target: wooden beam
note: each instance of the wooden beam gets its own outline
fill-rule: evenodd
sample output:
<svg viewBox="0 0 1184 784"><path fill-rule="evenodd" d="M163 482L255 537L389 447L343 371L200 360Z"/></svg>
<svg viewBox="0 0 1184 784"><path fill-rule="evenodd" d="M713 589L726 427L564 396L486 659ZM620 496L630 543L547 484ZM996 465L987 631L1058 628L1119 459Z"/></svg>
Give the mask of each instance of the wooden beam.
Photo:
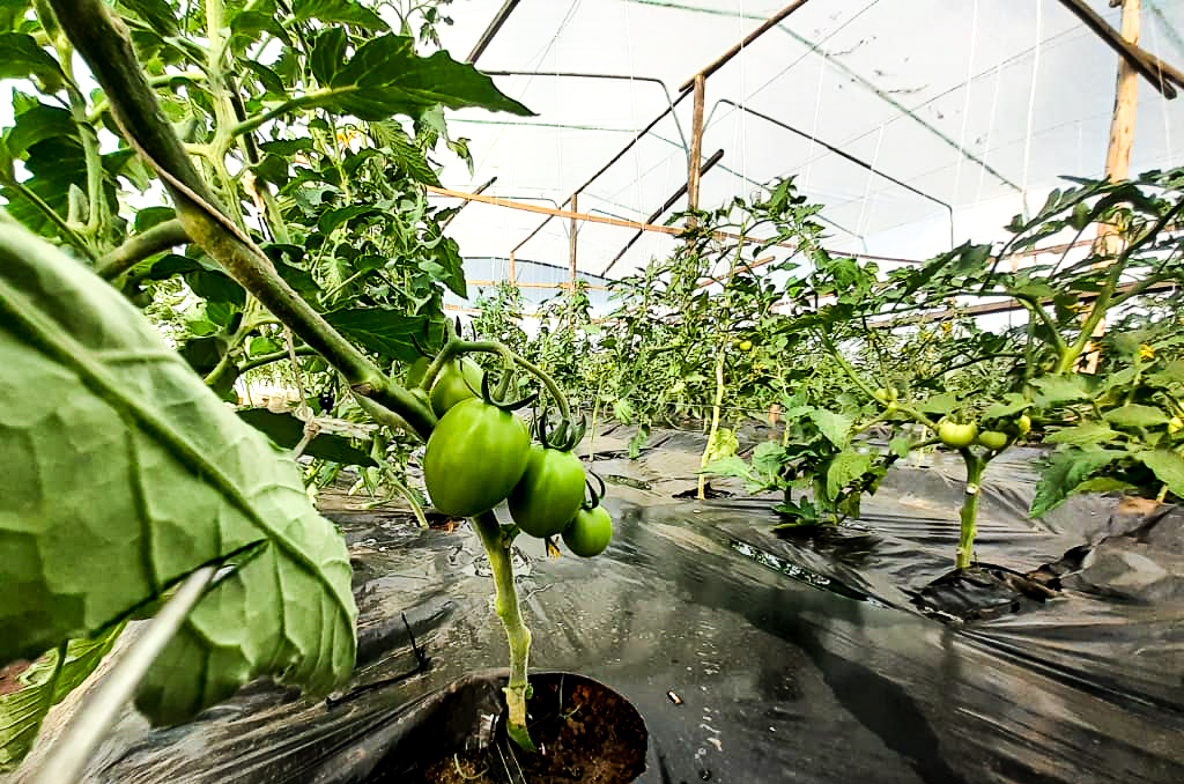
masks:
<svg viewBox="0 0 1184 784"><path fill-rule="evenodd" d="M1158 91L1168 99L1176 98L1177 92L1172 83L1184 87L1184 73L1143 50L1136 44L1126 39L1124 35L1112 27L1083 0L1061 0L1062 4L1117 52L1134 70L1145 78Z"/></svg>
<svg viewBox="0 0 1184 784"><path fill-rule="evenodd" d="M777 25L795 11L805 4L808 0L796 0L769 18L737 44L732 47L693 77L682 84L679 89L680 93L684 93L693 87L696 77L707 78L718 70L762 35Z"/></svg>
<svg viewBox="0 0 1184 784"><path fill-rule="evenodd" d="M577 280L577 251L579 223L574 217L570 219L569 230L569 287L574 293ZM578 195L573 194L571 201L572 212L578 212Z"/></svg>
<svg viewBox="0 0 1184 784"><path fill-rule="evenodd" d="M699 202L701 156L704 116L705 80L701 73L693 79L694 90L691 141L688 162L687 193L689 210L698 210ZM688 226L693 225L693 219L688 222Z"/></svg>

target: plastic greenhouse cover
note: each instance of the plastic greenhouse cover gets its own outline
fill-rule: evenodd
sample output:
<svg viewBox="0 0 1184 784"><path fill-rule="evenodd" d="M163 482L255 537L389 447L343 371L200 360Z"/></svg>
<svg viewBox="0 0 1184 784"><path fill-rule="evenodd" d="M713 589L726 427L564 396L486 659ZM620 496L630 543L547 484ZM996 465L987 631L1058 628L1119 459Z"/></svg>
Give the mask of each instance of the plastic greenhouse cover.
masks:
<svg viewBox="0 0 1184 784"><path fill-rule="evenodd" d="M994 241L1013 214L1037 209L1063 176L1102 177L1114 103L1118 55L1056 0L1017 2L950 2L946 0L818 0L803 4L706 80L703 158L723 149L724 157L702 180L700 204L711 209L776 178L793 174L808 198L825 206L822 215L837 250L925 259L965 240ZM680 86L784 7L790 0L522 0L476 62L494 75L497 85L537 113L538 117L510 118L471 109L450 114L453 133L470 139L476 166L472 173L451 157L444 159L443 183L466 192L498 177L486 194L550 207L562 203L680 95ZM685 182L693 100L688 98L579 196L579 211L643 221ZM1140 78L1131 172L1179 165L1184 99L1167 100ZM450 226L466 256L503 259L497 279L506 278L505 258L541 221L538 215L471 203ZM1184 67L1184 4L1178 0L1143 0L1140 45L1176 67ZM504 5L503 0L472 0L449 7L456 24L441 30L442 42L459 58L468 53ZM587 223L579 228L579 269L600 275L633 234L628 230ZM557 218L516 253L516 258L567 266L568 221ZM621 276L670 251L671 238L647 234L609 273ZM1090 7L1117 29L1122 14L1106 0L1087 0ZM562 270L521 272L522 279L561 282ZM825 144L861 160L876 173L834 153Z"/></svg>
<svg viewBox="0 0 1184 784"><path fill-rule="evenodd" d="M693 433L658 432L636 462L623 457L628 432L618 429L596 437L596 470L608 480L617 534L607 553L596 559L545 558L537 541L523 542L516 565L526 621L535 634L531 665L537 671L582 672L630 698L646 719L651 738L644 782L1073 782L1182 782L1184 772L1184 513L1171 507L1141 515L1103 497L1076 498L1037 523L1024 513L1035 483L1034 450L1014 449L991 465L984 484L977 553L983 566L961 581L940 580L951 568L961 487L949 463L894 468L855 524L777 538L767 499L675 500L671 495L692 488L702 437ZM88 782L363 782L376 768L419 754L442 756L461 735L400 744L427 694L505 661L505 639L492 613L487 563L470 529L419 531L400 512L333 512L350 541L361 617L359 663L348 697L316 702L261 683L183 726L151 731L129 711L91 764ZM407 629L430 660L419 672Z"/></svg>

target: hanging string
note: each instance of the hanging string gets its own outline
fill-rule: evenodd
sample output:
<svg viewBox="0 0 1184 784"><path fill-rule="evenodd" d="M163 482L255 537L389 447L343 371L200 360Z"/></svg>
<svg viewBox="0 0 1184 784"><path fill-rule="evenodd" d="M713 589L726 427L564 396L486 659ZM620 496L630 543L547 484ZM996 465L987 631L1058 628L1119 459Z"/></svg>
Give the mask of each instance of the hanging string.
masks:
<svg viewBox="0 0 1184 784"><path fill-rule="evenodd" d="M864 219L870 199L870 193L873 179L877 170L880 153L885 132L886 124L882 123L880 126L877 141L870 168L867 177L864 194L859 216L856 225L857 236L863 237L866 233ZM867 218L870 222L870 214Z"/></svg>
<svg viewBox="0 0 1184 784"><path fill-rule="evenodd" d="M1036 17L1035 22L1035 41L1028 106L1027 123L1024 146L1023 165L1021 184L1022 205L1025 216L1030 214L1028 203L1028 193L1032 140L1033 134L1034 115L1041 50L1043 25L1043 0L1035 0Z"/></svg>
<svg viewBox="0 0 1184 784"><path fill-rule="evenodd" d="M996 74L995 85L984 144L981 160L986 164L991 150L991 140L997 114L1002 79L1003 63L999 63L995 68ZM974 203L976 209L981 203L986 171L986 167L982 165L979 169L979 175Z"/></svg>
<svg viewBox="0 0 1184 784"><path fill-rule="evenodd" d="M1170 115L1168 102L1163 96L1159 96L1158 101L1161 109L1164 125L1164 141L1166 149L1166 157L1164 162L1171 166L1175 160L1173 153ZM1153 19L1149 26L1153 51L1162 52L1159 35L1159 26ZM1151 6L1154 14L1162 20L1162 15L1152 2Z"/></svg>
<svg viewBox="0 0 1184 784"><path fill-rule="evenodd" d="M807 162L802 177L801 191L804 193L808 188L815 144L814 140L817 136L818 125L822 100L823 89L829 59L822 53L820 60L819 78L816 96L815 110L807 153Z"/></svg>

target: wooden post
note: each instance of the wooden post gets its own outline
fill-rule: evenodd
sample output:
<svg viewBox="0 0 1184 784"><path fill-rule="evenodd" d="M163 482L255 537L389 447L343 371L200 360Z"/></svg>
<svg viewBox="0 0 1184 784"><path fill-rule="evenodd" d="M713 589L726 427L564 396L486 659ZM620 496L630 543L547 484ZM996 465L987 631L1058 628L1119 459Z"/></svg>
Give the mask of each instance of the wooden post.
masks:
<svg viewBox="0 0 1184 784"><path fill-rule="evenodd" d="M513 251L510 252L508 263L509 281L512 286L517 286L515 256Z"/></svg>
<svg viewBox="0 0 1184 784"><path fill-rule="evenodd" d="M1119 57L1115 100L1105 166L1105 177L1113 183L1129 178L1129 164L1137 112L1138 72L1127 59ZM1123 0L1121 30L1124 39L1133 44L1138 44L1141 24L1141 0ZM1121 253L1122 240L1119 225L1100 224L1094 250L1107 258ZM1078 364L1078 369L1088 373L1096 372L1100 357L1097 345L1092 342ZM1101 337L1105 332L1105 318L1094 329L1093 337ZM1099 266L1107 265L1104 260Z"/></svg>
<svg viewBox="0 0 1184 784"><path fill-rule="evenodd" d="M1137 103L1138 73L1125 58L1119 58L1115 102L1106 161L1106 175L1112 182L1129 178L1129 162L1134 133ZM1124 39L1136 45L1140 35L1140 22L1141 0L1124 0L1121 31Z"/></svg>
<svg viewBox="0 0 1184 784"><path fill-rule="evenodd" d="M704 94L705 80L703 75L699 74L694 78L693 87L694 92L693 105L692 133L688 165L687 193L689 209L697 209L699 205L700 163L702 143L704 112Z"/></svg>
<svg viewBox="0 0 1184 784"><path fill-rule="evenodd" d="M569 239L569 282L570 290L573 294L576 288L577 276L577 246L578 222L576 217L570 218ZM578 196L574 193L571 198L571 208L573 212L578 212Z"/></svg>

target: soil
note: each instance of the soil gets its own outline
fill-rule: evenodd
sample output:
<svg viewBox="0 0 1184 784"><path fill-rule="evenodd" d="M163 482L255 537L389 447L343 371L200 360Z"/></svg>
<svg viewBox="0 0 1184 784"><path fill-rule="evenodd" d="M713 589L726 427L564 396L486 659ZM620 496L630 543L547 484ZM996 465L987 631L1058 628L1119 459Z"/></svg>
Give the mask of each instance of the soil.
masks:
<svg viewBox="0 0 1184 784"><path fill-rule="evenodd" d="M493 744L483 751L464 752L428 763L400 779L403 784L621 784L634 781L645 769L647 732L641 717L626 699L597 683L574 676L546 675L531 679L534 695L528 702L529 732L540 753L526 753L509 740L501 726Z"/></svg>

